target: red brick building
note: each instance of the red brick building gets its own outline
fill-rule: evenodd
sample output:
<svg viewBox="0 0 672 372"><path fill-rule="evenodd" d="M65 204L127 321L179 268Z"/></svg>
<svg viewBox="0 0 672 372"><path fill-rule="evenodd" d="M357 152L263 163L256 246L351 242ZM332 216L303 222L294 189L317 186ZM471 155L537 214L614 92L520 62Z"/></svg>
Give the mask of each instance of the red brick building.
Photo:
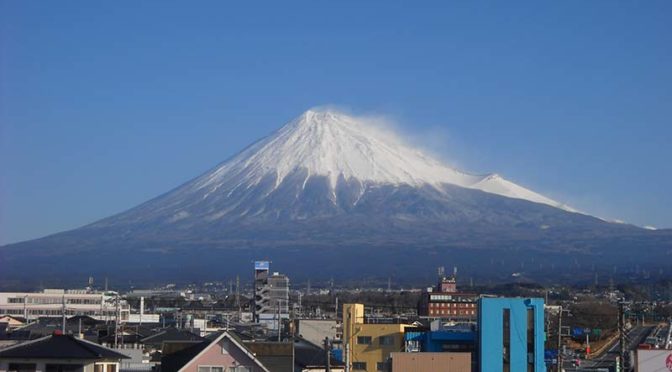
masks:
<svg viewBox="0 0 672 372"><path fill-rule="evenodd" d="M418 313L420 317L439 318L450 320L475 320L477 316L477 303L478 295L469 293L462 293L457 290L455 277L447 278L442 276L436 288L430 288L422 294L418 307Z"/></svg>

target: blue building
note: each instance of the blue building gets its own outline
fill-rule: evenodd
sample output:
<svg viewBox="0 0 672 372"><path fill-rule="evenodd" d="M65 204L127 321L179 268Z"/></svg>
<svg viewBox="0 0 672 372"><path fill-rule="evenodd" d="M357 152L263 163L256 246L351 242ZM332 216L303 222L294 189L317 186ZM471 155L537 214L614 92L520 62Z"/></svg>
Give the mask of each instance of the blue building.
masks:
<svg viewBox="0 0 672 372"><path fill-rule="evenodd" d="M478 304L479 312L478 317L479 331L478 335L479 349L479 363L481 372L546 372L544 361L544 303L542 298L480 298Z"/></svg>
<svg viewBox="0 0 672 372"><path fill-rule="evenodd" d="M443 330L439 331L431 331L407 330L404 335L405 347L405 351L410 352L465 352L476 353L476 340L477 342L476 332L470 331L464 331L460 332Z"/></svg>

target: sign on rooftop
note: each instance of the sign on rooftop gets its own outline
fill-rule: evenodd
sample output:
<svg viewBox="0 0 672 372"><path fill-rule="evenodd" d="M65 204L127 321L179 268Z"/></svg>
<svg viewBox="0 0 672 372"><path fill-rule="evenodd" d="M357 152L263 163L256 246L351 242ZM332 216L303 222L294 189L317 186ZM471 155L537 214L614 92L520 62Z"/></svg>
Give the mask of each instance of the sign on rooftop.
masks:
<svg viewBox="0 0 672 372"><path fill-rule="evenodd" d="M270 266L269 261L255 261L255 270L269 270L270 268Z"/></svg>

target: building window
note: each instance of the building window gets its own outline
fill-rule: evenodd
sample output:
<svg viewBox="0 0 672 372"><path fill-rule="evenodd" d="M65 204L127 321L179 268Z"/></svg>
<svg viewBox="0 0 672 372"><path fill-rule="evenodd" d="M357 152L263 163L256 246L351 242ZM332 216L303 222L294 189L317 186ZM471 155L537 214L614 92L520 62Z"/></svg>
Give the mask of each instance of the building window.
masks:
<svg viewBox="0 0 672 372"><path fill-rule="evenodd" d="M198 368L198 372L224 372L224 367L222 366L205 366L199 365ZM237 372L240 370L233 367L232 367L228 369L231 372Z"/></svg>
<svg viewBox="0 0 672 372"><path fill-rule="evenodd" d="M534 322L535 318L534 309L528 307L527 312L527 348L528 360L527 371L534 372L535 368L534 364L535 360L535 349L534 330L535 326Z"/></svg>
<svg viewBox="0 0 672 372"><path fill-rule="evenodd" d="M8 367L8 372L35 372L36 370L36 364L32 363L10 363Z"/></svg>
<svg viewBox="0 0 672 372"><path fill-rule="evenodd" d="M365 370L367 369L367 365L366 362L353 362L352 365L353 370Z"/></svg>
<svg viewBox="0 0 672 372"><path fill-rule="evenodd" d="M80 372L84 370L84 366L80 364L46 364L45 372Z"/></svg>
<svg viewBox="0 0 672 372"><path fill-rule="evenodd" d="M394 337L392 336L380 336L379 339L379 345L384 346L389 346L394 345Z"/></svg>
<svg viewBox="0 0 672 372"><path fill-rule="evenodd" d="M358 336L357 339L357 344L364 345L370 345L372 342L372 337L370 336Z"/></svg>
<svg viewBox="0 0 672 372"><path fill-rule="evenodd" d="M377 362L376 366L376 370L379 371L385 371L386 369L386 363L384 362Z"/></svg>
<svg viewBox="0 0 672 372"><path fill-rule="evenodd" d="M94 372L117 372L117 364L115 363L96 363L94 366Z"/></svg>
<svg viewBox="0 0 672 372"><path fill-rule="evenodd" d="M502 334L503 340L503 372L510 372L510 326L510 309L504 309L503 312L503 336Z"/></svg>

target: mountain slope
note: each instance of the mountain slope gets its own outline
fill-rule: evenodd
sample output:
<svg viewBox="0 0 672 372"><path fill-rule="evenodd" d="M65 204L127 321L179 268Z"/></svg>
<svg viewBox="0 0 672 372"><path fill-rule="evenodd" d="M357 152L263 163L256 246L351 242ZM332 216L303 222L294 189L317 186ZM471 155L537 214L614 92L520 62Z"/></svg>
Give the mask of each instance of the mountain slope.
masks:
<svg viewBox="0 0 672 372"><path fill-rule="evenodd" d="M202 175L167 193L129 210L77 229L36 240L3 247L0 251L0 278L26 275L26 264L57 276L60 269L51 263L74 259L83 265L69 270L122 274L131 278L172 276L177 271L195 275L232 270L244 273L244 263L263 256L281 262L296 275L309 275L306 266L331 266L331 275L356 276L356 268L366 269L372 275L445 261L460 262L477 275L492 275L518 270L528 259L536 266L579 257L607 268L624 260L628 243L647 248L635 259L654 265L669 254L672 240L668 231L653 232L622 224L613 224L579 213L564 205L509 181L495 174L478 176L456 170L404 144L393 134L365 120L331 111L311 110ZM502 264L481 274L479 266L486 257ZM185 272L183 264L192 268Z"/></svg>
<svg viewBox="0 0 672 372"><path fill-rule="evenodd" d="M428 186L440 191L447 185L459 186L513 198L522 199L572 211L569 207L508 181L497 175L476 176L453 169L428 156L401 143L393 134L377 128L366 121L335 112L309 110L270 136L259 141L224 163L166 195L122 216L124 220L138 221L160 219L166 223L198 219L207 223L220 219L234 219L262 214L267 215L273 211L278 216L285 214L301 196L317 201L325 201L327 210L335 211L354 207L369 188L385 185L419 187ZM345 200L338 200L340 194L347 194Z"/></svg>

